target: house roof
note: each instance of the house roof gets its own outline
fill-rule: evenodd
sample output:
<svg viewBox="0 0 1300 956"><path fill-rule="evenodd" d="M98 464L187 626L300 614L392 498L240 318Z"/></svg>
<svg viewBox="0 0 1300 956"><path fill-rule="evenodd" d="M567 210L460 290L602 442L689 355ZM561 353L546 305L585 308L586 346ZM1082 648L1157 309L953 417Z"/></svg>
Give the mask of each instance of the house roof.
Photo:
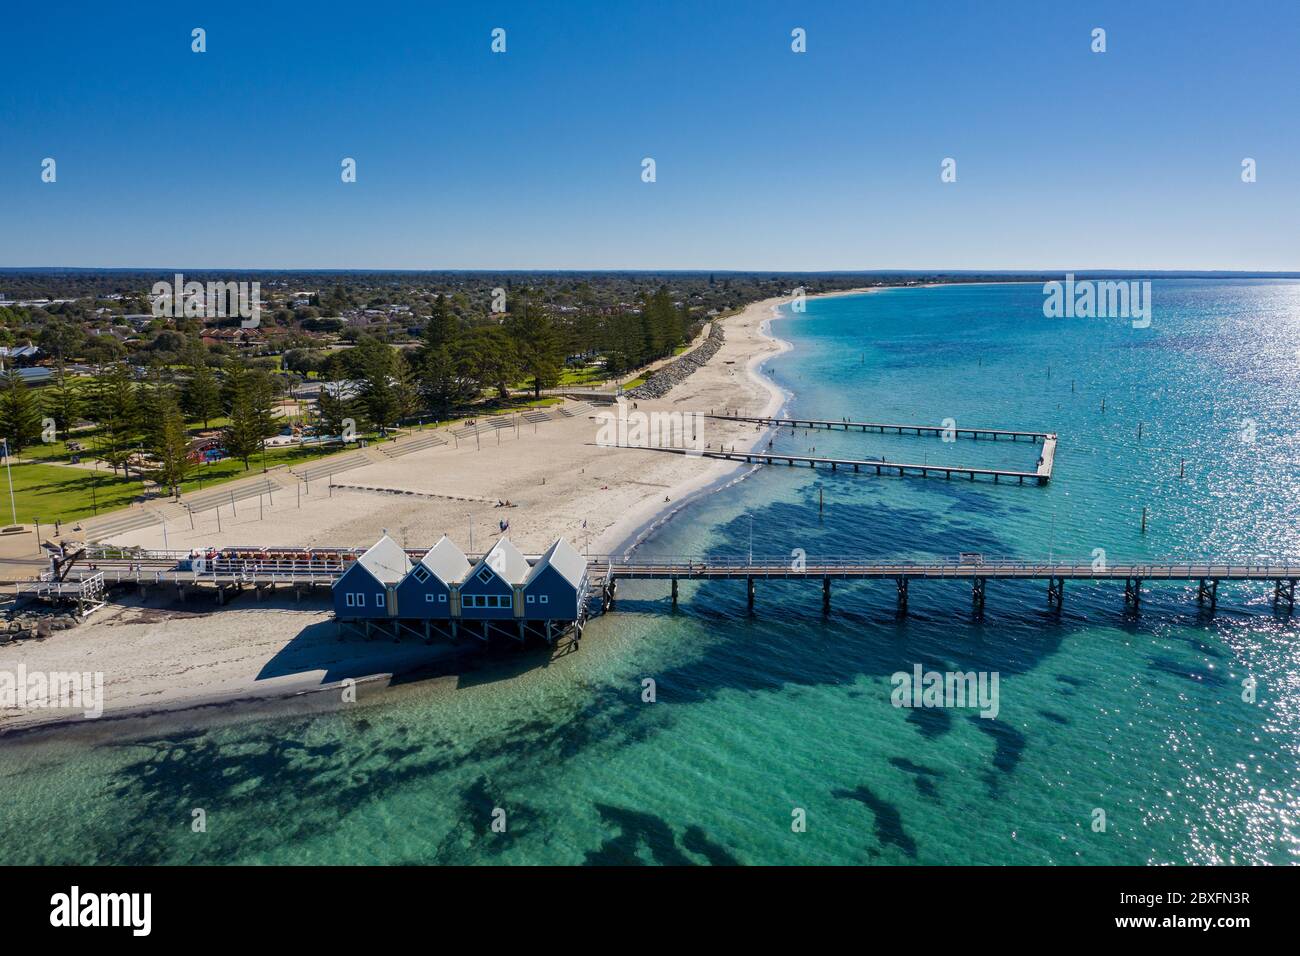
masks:
<svg viewBox="0 0 1300 956"><path fill-rule="evenodd" d="M357 559L357 564L363 566L380 582L386 584L394 584L400 581L412 567L404 550L387 534L380 539Z"/></svg>
<svg viewBox="0 0 1300 956"><path fill-rule="evenodd" d="M479 567L486 565L490 567L509 584L521 584L529 574L530 568L527 560L511 542L508 538L502 537L483 557L474 568L476 574Z"/></svg>
<svg viewBox="0 0 1300 956"><path fill-rule="evenodd" d="M542 573L547 566L552 567L571 585L575 588L579 586L586 571L586 561L564 538L557 538L533 567L528 579L529 584Z"/></svg>
<svg viewBox="0 0 1300 956"><path fill-rule="evenodd" d="M419 561L446 585L462 581L472 569L466 556L445 534Z"/></svg>

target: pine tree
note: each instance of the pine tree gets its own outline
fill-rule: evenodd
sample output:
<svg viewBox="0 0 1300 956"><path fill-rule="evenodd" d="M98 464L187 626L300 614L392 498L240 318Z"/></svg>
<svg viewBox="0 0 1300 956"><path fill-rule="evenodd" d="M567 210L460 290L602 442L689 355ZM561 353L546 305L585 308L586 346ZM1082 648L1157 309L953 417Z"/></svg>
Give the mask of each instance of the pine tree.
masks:
<svg viewBox="0 0 1300 956"><path fill-rule="evenodd" d="M375 339L367 337L361 340L356 347L355 353L360 370L360 382L359 405L364 411L367 420L382 431L395 422L400 413L402 401L398 393L395 356L391 347Z"/></svg>
<svg viewBox="0 0 1300 956"><path fill-rule="evenodd" d="M459 331L456 321L452 315L446 297L440 293L435 302L434 308L423 335L422 346L425 351L431 352L451 347Z"/></svg>
<svg viewBox="0 0 1300 956"><path fill-rule="evenodd" d="M68 374L64 362L60 361L56 364L53 380L50 385L45 388L42 395L45 414L54 420L58 434L66 436L74 422L78 420L81 414L82 396L80 387L73 377Z"/></svg>
<svg viewBox="0 0 1300 956"><path fill-rule="evenodd" d="M531 382L535 397L540 397L541 389L553 387L558 384L561 375L563 358L557 333L549 317L540 307L533 303L526 292L519 295L520 307L518 312L512 311L506 327L508 333L515 343L521 368Z"/></svg>
<svg viewBox="0 0 1300 956"><path fill-rule="evenodd" d="M444 419L448 417L453 406L460 396L461 384L457 364L448 348L443 347L435 350L423 352L419 359L420 364L417 370L417 387L425 406L436 419Z"/></svg>
<svg viewBox="0 0 1300 956"><path fill-rule="evenodd" d="M394 355L393 365L394 389L397 407L395 420L400 421L416 415L420 407L420 397L418 383L414 369L405 352L398 350Z"/></svg>
<svg viewBox="0 0 1300 956"><path fill-rule="evenodd" d="M148 447L153 463L146 473L149 478L168 490L174 496L178 496L181 484L196 465L189 455L189 440L181 410L173 397L167 393L156 406L155 413L158 423Z"/></svg>
<svg viewBox="0 0 1300 956"><path fill-rule="evenodd" d="M155 367L149 370L147 379L136 384L135 427L145 450L154 447L158 442L163 422L161 411L169 406L179 409L178 390L172 376Z"/></svg>
<svg viewBox="0 0 1300 956"><path fill-rule="evenodd" d="M192 420L202 421L204 428L208 428L212 418L219 414L221 407L220 387L216 376L206 361L206 355L201 346L187 353L188 378L182 390L181 406L185 414Z"/></svg>
<svg viewBox="0 0 1300 956"><path fill-rule="evenodd" d="M24 448L40 441L42 433L42 417L41 412L21 375L12 367L5 372L3 391L0 395L0 433L5 439L10 454L16 454Z"/></svg>
<svg viewBox="0 0 1300 956"><path fill-rule="evenodd" d="M229 423L223 431L223 442L229 454L243 462L245 469L249 469L251 456L264 447L264 441L278 430L272 406L273 398L271 385L265 374L236 363L227 372L225 390Z"/></svg>
<svg viewBox="0 0 1300 956"><path fill-rule="evenodd" d="M99 373L92 381L85 412L97 426L92 445L94 456L109 465L115 473L121 468L125 474L138 437L136 395L131 376L124 364L116 363Z"/></svg>

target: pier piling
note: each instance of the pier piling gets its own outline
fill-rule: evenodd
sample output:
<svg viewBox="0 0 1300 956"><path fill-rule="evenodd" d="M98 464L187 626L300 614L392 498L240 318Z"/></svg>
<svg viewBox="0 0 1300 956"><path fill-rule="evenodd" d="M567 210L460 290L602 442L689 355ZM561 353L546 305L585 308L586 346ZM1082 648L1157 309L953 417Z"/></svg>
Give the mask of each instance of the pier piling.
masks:
<svg viewBox="0 0 1300 956"><path fill-rule="evenodd" d="M1059 614L1062 610L1063 604L1063 600L1064 578L1054 577L1049 578L1048 597L1048 605Z"/></svg>
<svg viewBox="0 0 1300 956"><path fill-rule="evenodd" d="M1125 579L1125 591L1124 598L1126 608L1130 608L1136 612L1140 606L1141 587L1142 579L1133 577Z"/></svg>
<svg viewBox="0 0 1300 956"><path fill-rule="evenodd" d="M1295 579L1278 579L1275 583L1273 606L1275 611L1285 602L1287 613L1293 613L1294 607Z"/></svg>

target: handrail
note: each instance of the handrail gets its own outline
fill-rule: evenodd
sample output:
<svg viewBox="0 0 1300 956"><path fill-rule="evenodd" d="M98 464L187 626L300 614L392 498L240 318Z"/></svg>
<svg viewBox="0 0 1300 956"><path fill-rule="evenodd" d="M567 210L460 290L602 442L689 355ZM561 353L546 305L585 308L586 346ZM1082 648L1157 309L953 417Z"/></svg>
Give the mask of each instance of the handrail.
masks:
<svg viewBox="0 0 1300 956"><path fill-rule="evenodd" d="M809 576L840 571L877 574L952 576L1091 577L1101 579L1120 577L1169 577L1300 576L1300 557L1283 557L1226 559L1216 556L1195 558L1107 560L1103 565L1090 558L1038 559L1003 557L868 558L848 556L805 556L796 561L789 557L714 555L684 555L626 556L599 554L587 556L589 567L608 573L658 572L662 573L751 572L756 575ZM337 575L345 571L361 549L306 548L265 549L265 556L247 557L193 555L178 551L147 551L98 547L87 549L86 563L73 571L95 570L100 563L119 570L124 564L129 572L168 570L224 573ZM254 548L223 548L221 552L255 552Z"/></svg>

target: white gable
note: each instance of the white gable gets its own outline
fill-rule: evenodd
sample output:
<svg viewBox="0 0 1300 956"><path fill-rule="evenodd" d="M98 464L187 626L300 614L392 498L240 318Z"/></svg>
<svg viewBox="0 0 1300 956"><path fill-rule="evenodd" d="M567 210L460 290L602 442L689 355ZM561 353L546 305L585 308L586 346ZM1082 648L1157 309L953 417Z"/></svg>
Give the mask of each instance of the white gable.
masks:
<svg viewBox="0 0 1300 956"><path fill-rule="evenodd" d="M471 566L466 556L445 534L419 561L445 584L452 584L463 580L471 570Z"/></svg>
<svg viewBox="0 0 1300 956"><path fill-rule="evenodd" d="M364 567L380 582L386 584L395 584L401 580L411 568L410 561L402 548L386 534L357 559L357 563Z"/></svg>
<svg viewBox="0 0 1300 956"><path fill-rule="evenodd" d="M547 566L552 567L571 585L575 588L579 586L586 571L586 560L562 538L557 538L534 566L528 580L529 584L540 575Z"/></svg>
<svg viewBox="0 0 1300 956"><path fill-rule="evenodd" d="M473 570L476 575L484 565L489 567L508 583L513 585L522 583L529 574L530 568L527 560L509 540L503 537L487 552Z"/></svg>

